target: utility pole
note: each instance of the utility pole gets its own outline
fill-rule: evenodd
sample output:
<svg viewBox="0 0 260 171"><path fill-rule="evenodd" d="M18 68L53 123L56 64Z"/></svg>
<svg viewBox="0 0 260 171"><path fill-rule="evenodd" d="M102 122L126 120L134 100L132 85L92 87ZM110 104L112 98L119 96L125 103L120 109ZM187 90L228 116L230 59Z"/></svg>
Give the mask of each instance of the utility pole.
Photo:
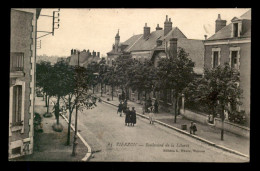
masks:
<svg viewBox="0 0 260 171"><path fill-rule="evenodd" d="M76 70L77 74L77 86L76 99L77 97L76 102L76 107L75 122L75 131L74 138L73 147L72 156L76 156L76 148L78 144L77 139L77 133L78 131L77 126L78 110L78 106L79 90L79 71L80 73L79 58L80 53L78 50L78 65Z"/></svg>

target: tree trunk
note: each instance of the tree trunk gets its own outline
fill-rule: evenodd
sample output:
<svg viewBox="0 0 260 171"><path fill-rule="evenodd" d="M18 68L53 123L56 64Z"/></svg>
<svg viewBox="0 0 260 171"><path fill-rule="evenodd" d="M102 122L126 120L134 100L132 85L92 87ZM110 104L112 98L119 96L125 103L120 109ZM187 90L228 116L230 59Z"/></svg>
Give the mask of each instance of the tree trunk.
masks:
<svg viewBox="0 0 260 171"><path fill-rule="evenodd" d="M114 86L112 84L112 99L113 101L114 93Z"/></svg>
<svg viewBox="0 0 260 171"><path fill-rule="evenodd" d="M45 107L48 107L47 100L47 98L48 96L46 92L45 97Z"/></svg>
<svg viewBox="0 0 260 171"><path fill-rule="evenodd" d="M60 112L59 105L60 97L59 95L57 101L58 109L58 113L56 117L58 118L56 118L57 122L57 125L59 125L59 110Z"/></svg>
<svg viewBox="0 0 260 171"><path fill-rule="evenodd" d="M222 122L221 129L221 139L223 142L224 138L224 106L222 106L222 113L221 118Z"/></svg>
<svg viewBox="0 0 260 171"><path fill-rule="evenodd" d="M177 109L178 99L177 101L178 97L178 93L176 93L175 98L175 110L174 123L176 123L177 117Z"/></svg>
<svg viewBox="0 0 260 171"><path fill-rule="evenodd" d="M75 156L76 154L76 147L78 143L77 142L77 130L78 132L77 127L77 120L78 110L78 106L76 106L76 110L75 121L75 129L74 138L73 147L72 156Z"/></svg>
<svg viewBox="0 0 260 171"><path fill-rule="evenodd" d="M106 83L105 85L105 89L104 87L105 91L105 95L107 93L106 90Z"/></svg>
<svg viewBox="0 0 260 171"><path fill-rule="evenodd" d="M69 110L69 119L68 128L67 141L67 145L70 145L70 133L71 127L70 129L71 123L72 112L73 111Z"/></svg>
<svg viewBox="0 0 260 171"><path fill-rule="evenodd" d="M99 85L101 85L100 90L101 88L101 98L102 96L102 92L103 94L102 87L102 83Z"/></svg>
<svg viewBox="0 0 260 171"><path fill-rule="evenodd" d="M71 102L70 104L71 99L69 96L69 119L68 128L67 141L67 145L70 145L70 131L71 129L70 130L71 122L72 113L71 106Z"/></svg>
<svg viewBox="0 0 260 171"><path fill-rule="evenodd" d="M43 102L45 98L44 99L45 95L43 91Z"/></svg>
<svg viewBox="0 0 260 171"><path fill-rule="evenodd" d="M94 93L94 84L93 86L93 95Z"/></svg>
<svg viewBox="0 0 260 171"><path fill-rule="evenodd" d="M146 90L145 92L145 102L146 100Z"/></svg>
<svg viewBox="0 0 260 171"><path fill-rule="evenodd" d="M48 98L47 103L47 115L49 112L49 102L50 96L46 97Z"/></svg>

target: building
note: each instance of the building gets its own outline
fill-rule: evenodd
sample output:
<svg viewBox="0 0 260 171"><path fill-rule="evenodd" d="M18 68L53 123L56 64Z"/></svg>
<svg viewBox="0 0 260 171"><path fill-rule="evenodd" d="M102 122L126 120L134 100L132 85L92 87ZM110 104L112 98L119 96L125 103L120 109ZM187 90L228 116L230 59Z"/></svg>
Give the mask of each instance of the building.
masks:
<svg viewBox="0 0 260 171"><path fill-rule="evenodd" d="M250 81L251 50L251 9L240 17L235 17L232 19L230 24L226 25L227 20L222 20L220 14L218 14L218 18L215 22L215 34L210 37L204 41L205 49L204 66L207 68L212 68L216 67L225 63L229 63L231 67L237 68L240 72L240 82L239 84L243 90L243 97L241 100L243 104L240 108L240 110L245 110L248 116L250 116Z"/></svg>
<svg viewBox="0 0 260 171"><path fill-rule="evenodd" d="M41 9L24 9L11 9L11 25L10 29L11 33L10 42L10 73L9 96L9 154L9 159L21 156L23 155L32 154L33 150L33 142L34 128L33 124L34 114L35 81L36 46L37 24L37 20L40 14Z"/></svg>
<svg viewBox="0 0 260 171"><path fill-rule="evenodd" d="M74 66L79 64L80 66L87 67L88 64L92 62L98 62L102 59L100 57L100 52L95 52L94 49L91 55L91 52L88 50L84 50L79 53L79 57L78 55L78 51L76 49L72 49L71 52L71 56L69 56L66 60L69 64L70 65L74 65Z"/></svg>
<svg viewBox="0 0 260 171"><path fill-rule="evenodd" d="M113 49L107 53L107 58L108 64L111 64L113 60L115 60L118 56L123 55L130 55L134 59L142 61L146 59L152 60L157 65L158 60L167 56L172 55L168 53L170 48L177 50L178 47L184 48L189 54L189 58L191 58L195 63L195 67L194 72L201 75L203 72L203 68L204 64L203 63L204 49L203 40L188 39L182 32L178 27L172 27L172 22L170 17L169 20L167 15L164 24L164 29L158 25L152 33L150 27L148 27L146 22L143 30L143 34L134 35L124 42L120 44L120 37L118 32L115 37L115 44L113 44ZM170 41L172 38L176 38L175 43L171 44Z"/></svg>
<svg viewBox="0 0 260 171"><path fill-rule="evenodd" d="M113 44L113 49L107 53L107 63L110 64L120 55L129 55L136 60L143 61L146 59L153 61L156 67L160 58L172 57L177 56L177 51L178 47L183 48L188 54L189 52L189 57L195 64L194 72L198 75L201 76L203 73L204 59L203 61L204 53L204 47L203 40L188 39L184 34L178 27L174 27L173 28L171 18L168 18L167 14L164 24L164 28L161 28L158 23L154 31L151 32L150 26L149 28L146 22L142 34L134 35L124 42L120 44L120 37L118 32L115 37L115 44ZM163 92L159 93L151 93L154 95L147 95L158 98L166 102L171 103L170 94L171 93ZM130 90L129 95L130 99L140 100L138 95Z"/></svg>

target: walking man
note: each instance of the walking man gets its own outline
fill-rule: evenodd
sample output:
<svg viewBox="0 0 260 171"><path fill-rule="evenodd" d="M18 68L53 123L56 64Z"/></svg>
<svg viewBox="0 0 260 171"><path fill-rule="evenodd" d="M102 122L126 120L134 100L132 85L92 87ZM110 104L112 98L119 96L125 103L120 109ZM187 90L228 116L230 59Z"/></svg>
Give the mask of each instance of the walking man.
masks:
<svg viewBox="0 0 260 171"><path fill-rule="evenodd" d="M118 106L117 115L119 112L121 118L122 115L123 107L122 101L120 101L120 104Z"/></svg>
<svg viewBox="0 0 260 171"><path fill-rule="evenodd" d="M154 124L154 113L152 108L149 108L148 111L148 113L150 124Z"/></svg>

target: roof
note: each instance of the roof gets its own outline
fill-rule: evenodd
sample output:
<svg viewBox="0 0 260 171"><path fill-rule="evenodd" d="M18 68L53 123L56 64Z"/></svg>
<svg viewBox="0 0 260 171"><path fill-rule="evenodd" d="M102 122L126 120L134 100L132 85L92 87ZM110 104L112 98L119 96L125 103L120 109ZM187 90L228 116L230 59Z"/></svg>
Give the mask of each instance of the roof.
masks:
<svg viewBox="0 0 260 171"><path fill-rule="evenodd" d="M204 61L204 47L203 40L188 39L184 38L179 38L177 41L177 47L180 47L184 49L185 51L185 52L189 53L189 55L188 57L194 62L195 62L194 72L198 74L202 74L203 73Z"/></svg>
<svg viewBox="0 0 260 171"><path fill-rule="evenodd" d="M232 23L229 24L221 29L216 33L207 39L208 40L216 40L220 39L233 38L231 37L232 27ZM246 25L246 26L242 28L245 29L240 36L241 37L251 37L251 21L247 22L246 21L242 23ZM236 17L235 16L232 20L240 19L245 20L251 20L251 10L249 10L238 18Z"/></svg>
<svg viewBox="0 0 260 171"><path fill-rule="evenodd" d="M174 37L175 38L186 38L186 37L177 27L173 27L171 31L165 36L164 35L164 30L158 30L151 32L148 38L146 39L143 38L143 34L141 34L135 37L138 37L135 43L131 46L130 45L124 50L127 51L145 51L152 50L156 47L156 43L157 39L163 40L167 40Z"/></svg>
<svg viewBox="0 0 260 171"><path fill-rule="evenodd" d="M240 19L244 19L251 20L251 10L248 11L242 15L241 14Z"/></svg>

